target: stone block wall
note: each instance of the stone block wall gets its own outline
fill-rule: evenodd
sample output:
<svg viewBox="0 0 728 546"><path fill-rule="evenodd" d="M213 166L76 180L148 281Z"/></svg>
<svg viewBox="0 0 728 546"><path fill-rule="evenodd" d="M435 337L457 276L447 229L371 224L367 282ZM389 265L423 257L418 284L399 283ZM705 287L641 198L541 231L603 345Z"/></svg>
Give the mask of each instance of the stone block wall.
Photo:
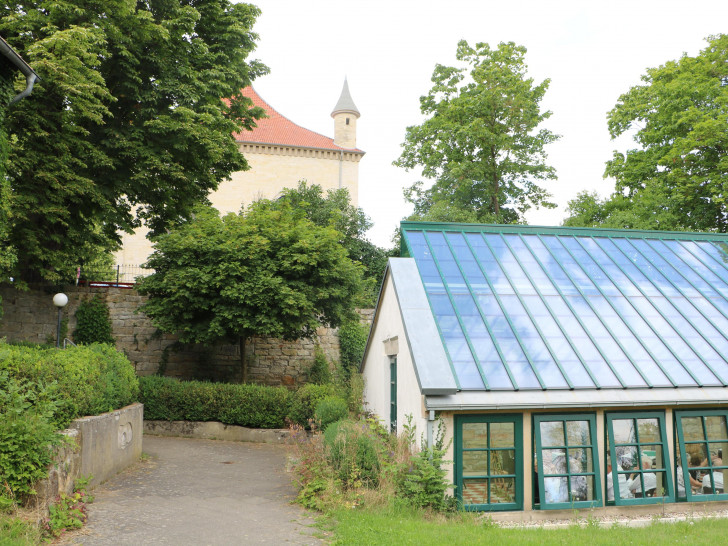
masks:
<svg viewBox="0 0 728 546"><path fill-rule="evenodd" d="M213 347L180 343L175 335L159 333L148 318L137 310L145 298L132 289L114 288L96 288L69 286L62 289L70 299L62 314L68 321L68 336L71 340L76 321L75 316L79 303L99 294L109 307L113 333L117 348L123 351L134 365L138 375L150 375L162 371L164 375L188 379L201 379L235 381L241 377L240 350L238 345L221 344ZM322 327L317 330L316 339L290 342L275 339L253 338L245 347L248 364L249 380L261 384L294 386L306 382L308 370L313 362L315 344L319 345L331 362L339 359L338 331ZM58 291L51 287L36 286L26 292L7 287L0 288L4 316L0 319L0 338L5 337L8 341L55 342L58 309L52 303L53 294ZM370 323L374 310L362 310L362 321Z"/></svg>

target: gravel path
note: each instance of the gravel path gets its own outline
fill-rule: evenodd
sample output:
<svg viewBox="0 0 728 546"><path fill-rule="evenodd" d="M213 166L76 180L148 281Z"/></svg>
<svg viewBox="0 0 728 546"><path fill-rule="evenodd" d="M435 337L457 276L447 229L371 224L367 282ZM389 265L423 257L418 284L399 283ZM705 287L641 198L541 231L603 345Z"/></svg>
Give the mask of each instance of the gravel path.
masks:
<svg viewBox="0 0 728 546"><path fill-rule="evenodd" d="M316 531L310 527L314 522L298 507L290 503L295 494L290 478L285 472L286 458L285 447L277 445L145 436L143 449L148 458L94 490L95 502L89 505L89 522L84 529L64 538L59 544L95 546L164 544L185 545L269 544L322 544L320 540L312 536Z"/></svg>

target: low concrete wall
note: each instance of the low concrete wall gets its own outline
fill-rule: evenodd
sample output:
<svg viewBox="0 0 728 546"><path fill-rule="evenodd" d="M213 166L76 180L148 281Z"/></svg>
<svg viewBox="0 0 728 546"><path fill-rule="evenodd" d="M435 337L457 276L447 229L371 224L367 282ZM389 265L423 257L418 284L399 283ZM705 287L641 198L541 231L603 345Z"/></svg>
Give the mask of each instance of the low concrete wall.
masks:
<svg viewBox="0 0 728 546"><path fill-rule="evenodd" d="M228 425L218 422L165 421L144 421L144 433L152 435L235 441L267 443L284 443L289 436L289 429L254 429L232 425Z"/></svg>
<svg viewBox="0 0 728 546"><path fill-rule="evenodd" d="M143 418L143 404L136 403L115 411L95 416L81 418L72 422L67 430L62 432L70 441L57 450L48 477L35 485L37 493L31 504L45 507L61 493L71 494L75 480L81 477L93 476L89 486L98 485L137 461L140 457L142 452Z"/></svg>

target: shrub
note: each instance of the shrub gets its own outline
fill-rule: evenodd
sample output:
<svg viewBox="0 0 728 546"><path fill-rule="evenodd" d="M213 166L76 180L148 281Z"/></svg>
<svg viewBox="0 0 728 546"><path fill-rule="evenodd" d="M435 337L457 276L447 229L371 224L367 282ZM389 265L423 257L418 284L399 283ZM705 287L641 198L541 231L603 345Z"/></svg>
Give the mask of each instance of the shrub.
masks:
<svg viewBox="0 0 728 546"><path fill-rule="evenodd" d="M315 412L315 418L321 429L325 431L329 425L347 417L348 413L348 405L346 400L338 396L327 396L316 405Z"/></svg>
<svg viewBox="0 0 728 546"><path fill-rule="evenodd" d="M112 333L112 329L109 312L109 308L98 294L94 298L81 302L76 312L76 328L73 333L74 339L77 343L85 344L98 343L105 343L114 344L115 342Z"/></svg>
<svg viewBox="0 0 728 546"><path fill-rule="evenodd" d="M112 347L102 344L74 347L62 350L16 346L0 343L0 370L7 370L10 375L21 381L25 381L31 386L56 384L53 395L57 406L53 416L53 422L57 428L64 428L70 421L81 416L97 414L117 409L136 401L138 394L138 383L133 366L124 355Z"/></svg>
<svg viewBox="0 0 728 546"><path fill-rule="evenodd" d="M52 458L52 447L60 443L61 437L53 423L53 418L56 407L54 400L54 389L40 384L32 385L25 381L19 381L10 376L8 372L0 370L0 487L0 506L7 509L20 500L34 493L32 485L47 475L47 470Z"/></svg>
<svg viewBox="0 0 728 546"><path fill-rule="evenodd" d="M328 396L336 394L336 388L331 384L323 385L307 384L298 389L293 395L288 415L288 419L292 422L306 427L310 427L310 421L315 418L315 410L318 403Z"/></svg>
<svg viewBox="0 0 728 546"><path fill-rule="evenodd" d="M309 369L308 378L309 383L321 385L331 383L332 379L332 375L329 367L329 363L327 358L320 346L316 345L314 353L314 361Z"/></svg>
<svg viewBox="0 0 728 546"><path fill-rule="evenodd" d="M180 381L170 378L156 376L140 377L140 400L145 404L145 419L160 420L218 421L226 424L260 428L280 428L284 426L289 407L290 393L283 387L275 387L247 384L243 385L194 381Z"/></svg>
<svg viewBox="0 0 728 546"><path fill-rule="evenodd" d="M352 370L358 370L363 357L369 332L369 326L360 324L357 320L344 322L339 329L340 357L341 367L347 381L351 374Z"/></svg>

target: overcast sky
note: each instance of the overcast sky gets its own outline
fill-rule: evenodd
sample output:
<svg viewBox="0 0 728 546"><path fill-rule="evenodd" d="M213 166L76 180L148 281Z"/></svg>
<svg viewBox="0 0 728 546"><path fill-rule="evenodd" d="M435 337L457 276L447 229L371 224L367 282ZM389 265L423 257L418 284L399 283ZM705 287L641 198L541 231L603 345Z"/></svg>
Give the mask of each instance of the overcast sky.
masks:
<svg viewBox="0 0 728 546"><path fill-rule="evenodd" d="M412 210L402 197L402 189L421 178L391 165L399 155L407 126L420 123L419 97L427 93L435 64L455 65L455 50L459 39L496 45L503 40L526 46L529 74L538 82L549 77L552 83L541 105L554 113L545 125L563 138L547 148L548 162L557 169L558 179L546 186L559 206L556 210L536 211L528 216L530 224L559 225L564 218L567 201L583 190L595 190L605 197L613 190L613 182L602 178L605 163L615 148L626 149L631 140L610 141L605 117L620 95L639 82L647 67L655 67L684 53L694 55L704 48L706 36L728 31L728 0L653 0L574 1L512 0L504 3L485 0L400 0L356 2L337 0L252 0L263 12L255 27L261 38L254 56L269 66L271 73L253 83L257 91L280 113L308 129L333 137L333 121L330 116L347 75L352 96L360 112L357 147L367 152L360 164L359 203L375 224L369 235L373 242L386 247L398 222Z"/></svg>

